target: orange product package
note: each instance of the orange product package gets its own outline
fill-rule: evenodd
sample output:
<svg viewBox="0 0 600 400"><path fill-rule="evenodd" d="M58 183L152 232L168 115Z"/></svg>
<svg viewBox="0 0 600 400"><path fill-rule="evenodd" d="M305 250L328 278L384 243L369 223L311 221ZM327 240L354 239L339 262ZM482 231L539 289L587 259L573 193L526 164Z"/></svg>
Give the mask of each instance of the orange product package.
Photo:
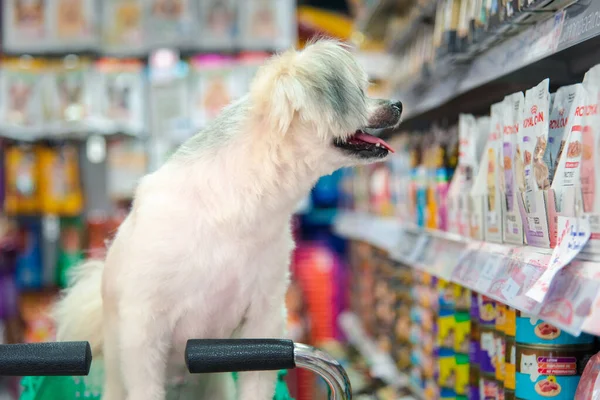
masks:
<svg viewBox="0 0 600 400"><path fill-rule="evenodd" d="M40 209L39 165L39 156L33 147L12 146L7 148L5 156L6 164L6 184L5 211L9 214L30 214L37 213Z"/></svg>
<svg viewBox="0 0 600 400"><path fill-rule="evenodd" d="M80 181L77 149L71 146L63 146L59 148L43 147L39 148L40 182L41 206L43 213L56 214L64 216L74 216L80 214L83 208L83 196Z"/></svg>

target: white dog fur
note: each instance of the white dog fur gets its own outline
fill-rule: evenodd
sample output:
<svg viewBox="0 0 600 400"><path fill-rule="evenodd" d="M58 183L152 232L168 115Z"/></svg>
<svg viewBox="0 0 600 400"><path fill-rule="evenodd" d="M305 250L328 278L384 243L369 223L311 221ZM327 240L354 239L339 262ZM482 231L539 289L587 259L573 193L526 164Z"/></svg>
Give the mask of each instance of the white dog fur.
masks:
<svg viewBox="0 0 600 400"><path fill-rule="evenodd" d="M299 200L307 194L318 178L342 167L381 160L389 153L381 142L359 142L358 148L348 147L348 140L358 129L392 127L400 122L401 104L364 97L368 84L367 76L344 46L332 41L322 40L310 45L300 52L291 50L268 61L255 78L249 94L229 106L205 129L190 139L159 169L141 180L129 215L120 227L104 261L90 261L75 269L72 283L55 308L58 340L88 340L95 356L102 354L106 372L103 400L163 400L171 365L183 370L185 342L191 338L279 338L284 336L286 323L284 299L288 284L290 255L294 247L290 227L291 216ZM276 372L251 372L240 374L236 398L247 400L270 400L273 396ZM218 382L196 398L216 400L228 398L227 389Z"/></svg>

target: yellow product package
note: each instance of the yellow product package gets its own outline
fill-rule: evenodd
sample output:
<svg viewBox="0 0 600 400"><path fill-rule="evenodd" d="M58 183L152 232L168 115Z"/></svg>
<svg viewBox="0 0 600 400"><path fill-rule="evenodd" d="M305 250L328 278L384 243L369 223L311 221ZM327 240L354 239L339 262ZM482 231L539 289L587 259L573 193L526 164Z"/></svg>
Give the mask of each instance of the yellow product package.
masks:
<svg viewBox="0 0 600 400"><path fill-rule="evenodd" d="M41 208L44 213L55 214L66 216L74 216L82 213L83 203L83 196L80 181L77 149L71 146L64 146L59 148L41 147L39 151L40 163L40 180Z"/></svg>
<svg viewBox="0 0 600 400"><path fill-rule="evenodd" d="M6 156L6 186L5 211L9 214L31 214L36 213L40 210L40 206L39 167L38 169L39 158L37 152L31 147L11 146L6 151L5 158Z"/></svg>

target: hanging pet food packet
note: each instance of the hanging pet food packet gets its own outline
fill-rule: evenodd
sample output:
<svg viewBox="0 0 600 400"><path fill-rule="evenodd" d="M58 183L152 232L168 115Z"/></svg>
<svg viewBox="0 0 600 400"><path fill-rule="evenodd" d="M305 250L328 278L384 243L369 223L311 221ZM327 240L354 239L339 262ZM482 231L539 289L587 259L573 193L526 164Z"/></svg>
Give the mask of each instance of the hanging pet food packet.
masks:
<svg viewBox="0 0 600 400"><path fill-rule="evenodd" d="M33 214L40 211L39 162L39 155L31 146L11 146L6 149L5 158L6 166L5 173L6 189L4 209L9 214Z"/></svg>
<svg viewBox="0 0 600 400"><path fill-rule="evenodd" d="M237 22L239 10L238 9L238 1L234 0L203 0L198 2L200 19L200 32L199 36L202 49L215 50L229 49L235 47L238 28Z"/></svg>
<svg viewBox="0 0 600 400"><path fill-rule="evenodd" d="M520 129L521 119L523 114L524 96L522 92L518 92L504 98L503 145L504 189L506 200L506 209L504 225L504 241L516 244L522 244L524 239L523 234L522 222L518 206L517 198L524 189L524 183L519 180L523 175L523 167L522 158L518 141L518 133Z"/></svg>
<svg viewBox="0 0 600 400"><path fill-rule="evenodd" d="M550 114L548 144L542 160L549 170L548 177L551 185L553 181L557 164L564 145L566 127L568 126L569 117L574 111L570 109L574 104L576 96L577 88L581 86L580 84L560 87L555 95Z"/></svg>
<svg viewBox="0 0 600 400"><path fill-rule="evenodd" d="M295 22L295 2L291 0L256 0L252 1L240 2L240 11L238 15L240 28L242 33L240 37L240 46L246 49L279 50L287 48L293 45L296 39Z"/></svg>
<svg viewBox="0 0 600 400"><path fill-rule="evenodd" d="M581 186L581 163L583 152L583 144L584 116L588 97L585 90L582 85L575 85L573 102L570 108L563 134L563 142L560 146L557 158L557 164L552 184L552 188L555 192L556 198L556 207L559 212L563 211L569 213L573 210L563 210L563 204L572 205L574 206L575 202L573 190Z"/></svg>
<svg viewBox="0 0 600 400"><path fill-rule="evenodd" d="M183 142L193 135L193 131L190 116L190 100L189 65L185 62L180 60L179 56L176 52L169 50L159 50L151 54L149 65L150 69L150 89L149 98L150 122L149 131L154 147L151 151L151 168L162 164L169 155Z"/></svg>
<svg viewBox="0 0 600 400"><path fill-rule="evenodd" d="M50 37L48 23L48 5L49 1L41 0L5 0L2 2L3 22L3 42L4 50L15 53L36 52L47 50L48 42Z"/></svg>
<svg viewBox="0 0 600 400"><path fill-rule="evenodd" d="M56 0L54 1L46 1L49 11L49 18L52 41L51 47L62 51L76 51L91 50L95 49L98 44L99 37L97 16L99 15L97 7L98 3L94 0ZM26 3L28 1L20 1Z"/></svg>
<svg viewBox="0 0 600 400"><path fill-rule="evenodd" d="M40 133L44 118L43 101L42 103L44 82L41 78L44 68L44 61L24 56L20 58L12 58L4 60L2 64L2 72L0 76L0 114L0 127L4 135L19 139L30 140Z"/></svg>
<svg viewBox="0 0 600 400"><path fill-rule="evenodd" d="M87 60L74 55L69 55L59 62L54 64L53 72L49 75L50 97L50 104L48 104L52 131L58 133L86 132L89 127L85 124L90 113L91 103L91 98L89 88L91 81L90 69L91 63Z"/></svg>
<svg viewBox="0 0 600 400"><path fill-rule="evenodd" d="M144 65L137 59L116 59L104 58L97 61L95 65L94 76L95 76L93 94L94 98L92 114L89 121L95 129L103 133L110 133L121 132L137 136L141 135L145 128L144 100L145 86L143 72Z"/></svg>
<svg viewBox="0 0 600 400"><path fill-rule="evenodd" d="M581 174L581 180L583 196L584 211L590 213L600 213L600 196L596 193L600 187L600 155L597 151L600 145L600 64L587 72L582 83L587 93L588 100L583 111L584 116L582 169Z"/></svg>
<svg viewBox="0 0 600 400"><path fill-rule="evenodd" d="M190 45L195 38L195 31L194 27L197 26L195 5L202 2L195 2L191 0L152 0L148 2L145 14L144 28L145 32L144 36L146 45L154 47L161 46L165 46L184 47Z"/></svg>
<svg viewBox="0 0 600 400"><path fill-rule="evenodd" d="M108 149L108 181L107 183L109 196L113 199L132 199L139 181L147 173L147 156L144 142L137 140L119 140L110 143Z"/></svg>
<svg viewBox="0 0 600 400"><path fill-rule="evenodd" d="M522 175L523 171L518 168L521 164L522 158L520 148L518 141L518 134L523 111L524 100L524 96L522 92L518 92L506 97L505 98L503 133L503 159L505 186L505 192L507 199L507 211L513 210L515 192L517 188L523 190L522 184L518 180Z"/></svg>
<svg viewBox="0 0 600 400"><path fill-rule="evenodd" d="M192 121L194 129L200 129L217 116L224 107L243 94L245 86L243 70L236 66L233 58L219 55L204 55L195 57L191 60L192 104Z"/></svg>
<svg viewBox="0 0 600 400"><path fill-rule="evenodd" d="M546 149L548 137L548 128L549 106L550 97L549 90L549 79L545 79L539 84L533 88L526 91L521 131L522 133L522 138L521 142L522 146L524 169L524 180L526 192L525 198L525 202L527 209L531 209L531 204L534 204L533 192L542 189L549 189L548 169L543 162L543 156Z"/></svg>
<svg viewBox="0 0 600 400"><path fill-rule="evenodd" d="M135 54L142 54L145 50L144 46L143 23L143 0L103 0L102 4L103 8L102 17L102 50L107 53L126 55L131 57Z"/></svg>
<svg viewBox="0 0 600 400"><path fill-rule="evenodd" d="M83 196L80 182L77 147L64 145L58 148L43 147L39 149L41 206L44 213L71 216L79 215L83 209Z"/></svg>
<svg viewBox="0 0 600 400"><path fill-rule="evenodd" d="M502 200L501 196L504 183L504 177L502 165L503 155L502 130L503 132L504 103L500 102L492 105L491 112L490 135L487 146L487 153L488 157L487 162L487 208L485 214L485 229L486 227L485 238L487 241L498 242L502 242Z"/></svg>

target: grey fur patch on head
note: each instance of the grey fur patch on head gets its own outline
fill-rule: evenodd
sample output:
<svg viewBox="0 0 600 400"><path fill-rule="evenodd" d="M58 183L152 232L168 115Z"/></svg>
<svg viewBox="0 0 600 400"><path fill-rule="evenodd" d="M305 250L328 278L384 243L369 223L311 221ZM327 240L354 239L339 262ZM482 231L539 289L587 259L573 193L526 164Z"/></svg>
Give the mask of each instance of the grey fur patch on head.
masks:
<svg viewBox="0 0 600 400"><path fill-rule="evenodd" d="M308 45L300 54L296 69L301 81L306 82L309 93L308 98L315 102L314 107L329 124L336 135L351 134L359 127L365 124L368 114L365 92L368 85L368 77L345 45L331 40L320 40Z"/></svg>

